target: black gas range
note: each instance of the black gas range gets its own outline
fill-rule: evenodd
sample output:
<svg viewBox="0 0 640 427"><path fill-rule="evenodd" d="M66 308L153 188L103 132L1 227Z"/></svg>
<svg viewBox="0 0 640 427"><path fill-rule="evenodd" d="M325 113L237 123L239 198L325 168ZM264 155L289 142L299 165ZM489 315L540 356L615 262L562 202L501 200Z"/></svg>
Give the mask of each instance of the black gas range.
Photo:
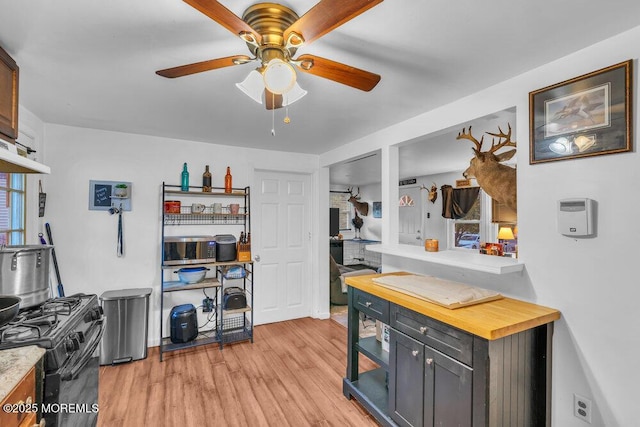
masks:
<svg viewBox="0 0 640 427"><path fill-rule="evenodd" d="M30 345L36 345L45 349L43 396L39 410L47 426L74 427L92 426L97 423L98 407L99 346L103 332L105 319L96 295L77 294L70 296L50 299L39 305L21 310L16 318L8 324L0 328L0 350Z"/></svg>

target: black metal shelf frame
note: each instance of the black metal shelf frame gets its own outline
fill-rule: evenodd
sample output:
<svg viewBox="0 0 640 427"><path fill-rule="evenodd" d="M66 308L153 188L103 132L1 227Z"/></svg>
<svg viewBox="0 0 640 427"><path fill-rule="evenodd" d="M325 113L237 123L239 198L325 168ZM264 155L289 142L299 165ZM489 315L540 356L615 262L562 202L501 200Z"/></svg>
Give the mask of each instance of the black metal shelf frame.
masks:
<svg viewBox="0 0 640 427"><path fill-rule="evenodd" d="M160 339L160 362L164 353L177 350L217 343L222 351L224 344L248 340L253 341L253 261L232 261L196 264L188 264L188 266L215 266L216 278L207 278L203 283L188 285L180 285L173 281L164 280L168 270L180 267L180 265L163 265L164 254L161 252L160 265L161 272ZM189 191L183 192L178 185L169 185L163 182L161 211L162 215L162 242L165 237L165 228L173 226L204 225L241 226L233 229L238 233L241 229L245 234L251 230L250 215L250 187L233 188L231 193L225 193L223 188L213 187L211 192L203 192L201 187L189 187ZM200 332L195 340L184 343L172 343L164 334L165 328L163 318L165 293L196 289L213 289L214 313L210 319L211 327ZM181 206L180 213L165 213L163 209L168 196L172 199L180 199L193 197L241 201L240 212L232 215L225 207L222 213L213 213L213 206L206 206L203 213L191 213L191 206ZM222 294L227 280L241 280L247 299L247 308L236 310L222 310ZM238 279L226 279L222 273L222 267L242 265L245 270L245 277Z"/></svg>

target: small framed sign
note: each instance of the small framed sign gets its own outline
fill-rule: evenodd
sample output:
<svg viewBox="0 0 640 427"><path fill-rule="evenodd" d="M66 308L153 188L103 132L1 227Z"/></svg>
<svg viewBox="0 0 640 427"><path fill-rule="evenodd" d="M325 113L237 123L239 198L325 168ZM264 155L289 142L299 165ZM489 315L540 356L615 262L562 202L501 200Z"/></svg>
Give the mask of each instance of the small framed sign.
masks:
<svg viewBox="0 0 640 427"><path fill-rule="evenodd" d="M456 183L456 188L466 187L470 187L471 185L471 180L469 179L458 179L460 180L456 180L455 185Z"/></svg>
<svg viewBox="0 0 640 427"><path fill-rule="evenodd" d="M115 181L100 181L90 180L89 191L89 210L98 210L107 211L113 207L121 209L124 211L131 211L131 182ZM126 189L125 193L120 189Z"/></svg>

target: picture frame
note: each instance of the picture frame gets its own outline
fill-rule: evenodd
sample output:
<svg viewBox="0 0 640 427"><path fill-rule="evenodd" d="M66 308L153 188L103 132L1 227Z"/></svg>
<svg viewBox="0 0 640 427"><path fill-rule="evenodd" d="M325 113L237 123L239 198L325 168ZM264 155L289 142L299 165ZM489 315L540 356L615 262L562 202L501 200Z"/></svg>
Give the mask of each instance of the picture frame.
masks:
<svg viewBox="0 0 640 427"><path fill-rule="evenodd" d="M131 211L131 191L132 183L123 181L106 181L90 180L89 185L88 205L89 210L108 211L112 208L118 208L124 211ZM124 195L117 194L116 190L117 186L122 186L124 185L127 190Z"/></svg>
<svg viewBox="0 0 640 427"><path fill-rule="evenodd" d="M593 72L558 83L529 93L530 139L530 164L587 157L632 151L632 59Z"/></svg>
<svg viewBox="0 0 640 427"><path fill-rule="evenodd" d="M381 206L382 202L372 202L372 214L374 218L380 218L382 217L382 213Z"/></svg>

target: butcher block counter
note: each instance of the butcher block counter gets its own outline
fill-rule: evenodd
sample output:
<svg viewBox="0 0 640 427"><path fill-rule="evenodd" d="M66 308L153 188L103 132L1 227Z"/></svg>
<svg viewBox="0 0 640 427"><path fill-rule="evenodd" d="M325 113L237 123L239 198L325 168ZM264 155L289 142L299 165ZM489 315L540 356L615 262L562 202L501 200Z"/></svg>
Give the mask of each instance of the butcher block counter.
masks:
<svg viewBox="0 0 640 427"><path fill-rule="evenodd" d="M552 322L561 318L558 310L506 297L501 299L464 307L453 309L442 307L385 287L372 281L373 277L392 275L410 274L405 272L397 272L379 275L365 275L346 278L346 284L429 317L489 340L494 340Z"/></svg>
<svg viewBox="0 0 640 427"><path fill-rule="evenodd" d="M355 398L382 426L420 426L455 425L481 427L505 426L516 427L551 426L551 382L553 322L561 317L558 310L502 296L495 292L445 280L402 272L348 277L348 328L347 371L343 383L343 393L348 399ZM384 324L380 342L376 337L360 337L359 325L361 314ZM376 362L380 368L362 372L359 368L359 359L362 355Z"/></svg>

